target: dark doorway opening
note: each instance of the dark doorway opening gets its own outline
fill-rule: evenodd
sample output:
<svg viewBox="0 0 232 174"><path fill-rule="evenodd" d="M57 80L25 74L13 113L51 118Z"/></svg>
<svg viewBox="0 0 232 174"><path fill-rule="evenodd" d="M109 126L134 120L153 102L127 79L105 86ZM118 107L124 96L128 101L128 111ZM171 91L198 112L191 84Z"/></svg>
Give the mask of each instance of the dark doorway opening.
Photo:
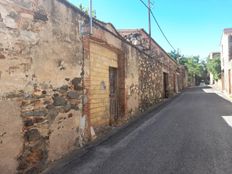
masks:
<svg viewBox="0 0 232 174"><path fill-rule="evenodd" d="M177 79L176 81L177 77L175 73L174 72L173 78L174 92L175 93L177 93L176 83ZM177 84L178 84L178 83L177 82Z"/></svg>
<svg viewBox="0 0 232 174"><path fill-rule="evenodd" d="M231 94L231 70L228 71L228 76L229 80L228 78L229 82L228 80L229 84L229 94Z"/></svg>
<svg viewBox="0 0 232 174"><path fill-rule="evenodd" d="M168 93L168 73L163 72L163 88L164 94L164 98L168 98L169 94Z"/></svg>
<svg viewBox="0 0 232 174"><path fill-rule="evenodd" d="M221 74L222 89L224 91L225 90L224 79L224 71L222 71Z"/></svg>

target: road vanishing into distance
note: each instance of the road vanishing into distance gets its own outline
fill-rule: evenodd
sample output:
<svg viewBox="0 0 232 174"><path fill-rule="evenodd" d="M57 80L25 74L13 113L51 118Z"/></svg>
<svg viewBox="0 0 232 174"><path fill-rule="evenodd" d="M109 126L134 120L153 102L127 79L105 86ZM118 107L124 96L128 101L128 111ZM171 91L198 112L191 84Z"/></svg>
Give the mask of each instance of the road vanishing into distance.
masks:
<svg viewBox="0 0 232 174"><path fill-rule="evenodd" d="M199 88L191 88L186 90L159 111L155 110L147 114L144 118L121 131L107 140L91 149L88 153L78 158L70 159L69 163L62 167L58 166L47 173L64 174L232 174L232 126L232 103L215 94L211 88Z"/></svg>

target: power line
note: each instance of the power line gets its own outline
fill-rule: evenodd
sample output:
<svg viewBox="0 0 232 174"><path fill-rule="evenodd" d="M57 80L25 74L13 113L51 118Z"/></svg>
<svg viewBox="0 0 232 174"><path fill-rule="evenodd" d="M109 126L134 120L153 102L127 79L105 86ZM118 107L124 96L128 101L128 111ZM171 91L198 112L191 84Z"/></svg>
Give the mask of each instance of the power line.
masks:
<svg viewBox="0 0 232 174"><path fill-rule="evenodd" d="M150 9L150 12L152 16L160 31L165 39L168 43L173 49L174 50L176 50L170 42L164 33L159 24L158 21L155 16L153 12L147 5L143 0L139 0L149 11Z"/></svg>

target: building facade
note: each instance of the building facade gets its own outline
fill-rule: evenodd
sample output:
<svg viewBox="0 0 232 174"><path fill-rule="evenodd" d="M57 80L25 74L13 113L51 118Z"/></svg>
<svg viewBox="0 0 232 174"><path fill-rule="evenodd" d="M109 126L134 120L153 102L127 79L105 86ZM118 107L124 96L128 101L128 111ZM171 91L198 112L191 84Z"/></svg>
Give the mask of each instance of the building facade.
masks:
<svg viewBox="0 0 232 174"><path fill-rule="evenodd" d="M89 35L89 17L66 0L54 0L50 1L38 0L0 0L0 125L0 172L5 173L39 173L46 165L88 142L100 134L102 130L118 123L146 110L166 97L173 96L187 85L186 80L186 69L180 66L153 40L152 44L153 50L147 51L133 43L116 30L112 24L93 19L93 33ZM146 40L148 34L141 29L142 39Z"/></svg>
<svg viewBox="0 0 232 174"><path fill-rule="evenodd" d="M226 92L227 94L231 95L232 93L232 57L232 28L226 28L228 29L224 29L221 40L221 67L222 71L221 75L222 81L222 90Z"/></svg>
<svg viewBox="0 0 232 174"><path fill-rule="evenodd" d="M162 64L162 72L163 86L163 90L162 97L164 97L176 93L187 86L187 83L188 77L186 73L183 73L183 71L187 71L185 67L181 65L180 65L172 58L167 53L153 38L150 38L148 33L143 29L122 29L124 30L119 30L119 33L128 41L134 45L140 50L145 52L161 64ZM168 84L168 87L165 85Z"/></svg>

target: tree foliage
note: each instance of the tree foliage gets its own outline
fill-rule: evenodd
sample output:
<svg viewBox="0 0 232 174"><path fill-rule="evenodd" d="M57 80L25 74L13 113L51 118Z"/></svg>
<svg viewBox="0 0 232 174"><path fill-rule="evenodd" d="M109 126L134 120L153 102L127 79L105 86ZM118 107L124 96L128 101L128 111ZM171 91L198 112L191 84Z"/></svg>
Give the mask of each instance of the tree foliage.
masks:
<svg viewBox="0 0 232 174"><path fill-rule="evenodd" d="M194 76L202 76L202 75L205 70L205 65L203 61L201 62L200 63L199 56L194 56L192 57L181 57L180 60L180 64L185 65L187 67L189 75Z"/></svg>
<svg viewBox="0 0 232 174"><path fill-rule="evenodd" d="M190 80L195 79L196 84L199 84L202 80L206 83L208 83L208 75L205 61L200 61L200 60L199 56L194 56L188 57L182 56L179 58L179 62L180 64L185 66L188 70L189 81Z"/></svg>
<svg viewBox="0 0 232 174"><path fill-rule="evenodd" d="M88 15L89 13L89 8L84 7L82 4L79 4L78 7L81 11ZM96 18L96 10L92 10L92 17L95 18Z"/></svg>
<svg viewBox="0 0 232 174"><path fill-rule="evenodd" d="M207 65L206 63L207 69L211 74L212 72L213 78L213 79L217 81L218 80L220 79L221 73L221 63L219 55L218 57L212 58L214 59L209 59L208 57L207 61Z"/></svg>
<svg viewBox="0 0 232 174"><path fill-rule="evenodd" d="M201 82L203 79L207 84L208 80L208 74L206 66L206 62L204 61L200 61L200 57L198 56L193 56L187 57L183 55L180 54L179 50L174 50L169 53L170 56L180 64L185 66L188 70L189 81L190 80L195 79L197 84Z"/></svg>
<svg viewBox="0 0 232 174"><path fill-rule="evenodd" d="M169 53L168 53L170 57L171 57L175 60L178 61L178 59L182 57L182 54L181 56L178 49L177 51L175 50L173 51L172 51Z"/></svg>

